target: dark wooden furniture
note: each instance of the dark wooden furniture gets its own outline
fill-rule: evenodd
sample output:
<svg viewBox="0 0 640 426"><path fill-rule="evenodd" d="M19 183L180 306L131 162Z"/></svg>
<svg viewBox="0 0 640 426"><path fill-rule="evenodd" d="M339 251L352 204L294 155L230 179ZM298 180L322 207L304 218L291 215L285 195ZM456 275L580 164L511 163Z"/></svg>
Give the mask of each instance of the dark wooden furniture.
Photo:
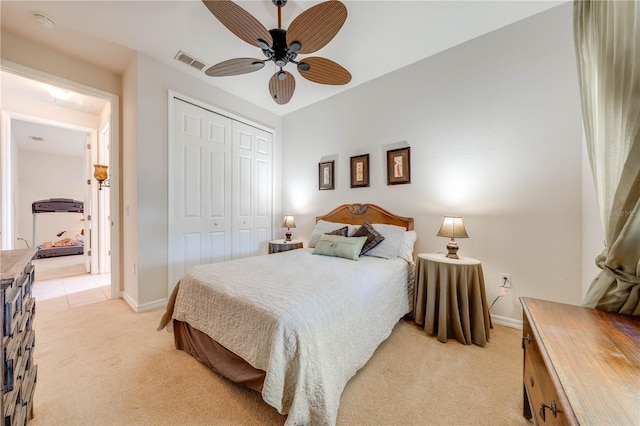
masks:
<svg viewBox="0 0 640 426"><path fill-rule="evenodd" d="M32 296L32 286L35 278L32 260L37 254L37 249L22 249L0 251L0 302L3 307L3 314L0 321L3 332L2 342L3 354L0 370L2 378L2 396L0 406L0 410L3 414L5 426L12 425L23 425L33 418L33 397L37 375L37 367L34 363L33 356L35 341L33 326L33 319L35 311L35 300Z"/></svg>
<svg viewBox="0 0 640 426"><path fill-rule="evenodd" d="M273 240L269 242L268 252L269 254L283 252L295 249L303 248L303 243L299 240L292 240L288 241L281 239L277 240Z"/></svg>
<svg viewBox="0 0 640 426"><path fill-rule="evenodd" d="M524 395L524 406L523 415L538 424L601 425L640 425L640 318L603 312L599 310L529 298L520 298L523 307Z"/></svg>

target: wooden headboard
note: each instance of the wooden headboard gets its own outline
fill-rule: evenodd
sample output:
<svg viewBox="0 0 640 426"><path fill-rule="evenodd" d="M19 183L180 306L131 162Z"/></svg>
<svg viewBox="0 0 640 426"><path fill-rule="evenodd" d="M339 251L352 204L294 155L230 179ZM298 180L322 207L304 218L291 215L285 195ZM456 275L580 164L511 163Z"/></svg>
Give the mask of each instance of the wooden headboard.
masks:
<svg viewBox="0 0 640 426"><path fill-rule="evenodd" d="M343 204L326 215L316 217L316 222L320 220L358 225L360 225L366 222L375 223L388 224L405 227L408 230L413 230L414 226L414 219L396 215L374 204Z"/></svg>

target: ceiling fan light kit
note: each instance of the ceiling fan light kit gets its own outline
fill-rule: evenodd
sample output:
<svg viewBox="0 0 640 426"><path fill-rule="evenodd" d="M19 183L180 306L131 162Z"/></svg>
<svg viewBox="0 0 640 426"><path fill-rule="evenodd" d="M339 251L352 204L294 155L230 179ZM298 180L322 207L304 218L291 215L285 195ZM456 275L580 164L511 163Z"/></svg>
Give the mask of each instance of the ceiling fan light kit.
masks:
<svg viewBox="0 0 640 426"><path fill-rule="evenodd" d="M295 77L283 69L289 63L294 64L302 77L316 83L332 85L343 85L351 82L351 74L342 66L328 59L320 57L308 57L298 61L298 55L312 53L323 47L332 40L342 27L347 17L346 5L337 0L330 0L311 7L295 18L287 31L281 28L281 8L286 5L287 0L271 0L278 9L278 28L268 30L254 17L242 8L230 0L202 0L204 4L215 17L228 29L242 40L261 49L266 59L238 58L223 61L206 69L204 74L215 77L239 75L257 71L263 68L267 62L272 61L279 68L269 81L268 86L273 100L280 105L290 102L295 90Z"/></svg>

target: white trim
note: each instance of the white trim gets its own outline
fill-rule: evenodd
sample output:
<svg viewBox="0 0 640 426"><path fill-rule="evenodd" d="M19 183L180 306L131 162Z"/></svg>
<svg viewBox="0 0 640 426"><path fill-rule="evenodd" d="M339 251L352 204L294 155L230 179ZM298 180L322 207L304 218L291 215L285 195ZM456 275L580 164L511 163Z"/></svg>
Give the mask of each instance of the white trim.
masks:
<svg viewBox="0 0 640 426"><path fill-rule="evenodd" d="M52 84L58 87L87 95L101 98L110 102L111 111L110 118L110 181L111 185L110 214L112 222L111 231L111 298L120 298L120 292L120 214L120 199L119 180L120 170L119 166L120 146L120 125L119 121L120 111L119 107L120 99L118 95L111 93L54 75L3 59L0 63L0 69L26 78ZM4 207L5 190L5 183L3 179L2 187L3 191L2 199ZM2 217L3 227L5 219L3 211ZM5 237L3 232L3 242Z"/></svg>
<svg viewBox="0 0 640 426"><path fill-rule="evenodd" d="M491 314L491 319L494 324L501 325L517 329L523 329L523 320L518 320L508 317Z"/></svg>
<svg viewBox="0 0 640 426"><path fill-rule="evenodd" d="M169 102L171 105L171 101L174 97L202 108L231 119L248 125L255 128L263 130L270 133L275 136L275 131L273 128L260 124L241 116L229 112L207 103L183 94L173 90L169 89L168 93L169 97Z"/></svg>
<svg viewBox="0 0 640 426"><path fill-rule="evenodd" d="M13 179L12 172L13 168L11 163L12 157L12 149L10 141L11 137L11 119L5 111L1 111L0 125L3 130L0 136L0 147L1 173L0 180L2 183L0 199L2 208L0 214L2 219L0 231L1 235L0 248L7 250L14 248L14 243L15 225L13 220L14 214L13 202L9 195L12 194Z"/></svg>
<svg viewBox="0 0 640 426"><path fill-rule="evenodd" d="M166 298L156 300L139 305L136 302L128 293L122 292L121 296L130 306L136 313L147 312L159 308L165 307L167 303L168 299Z"/></svg>

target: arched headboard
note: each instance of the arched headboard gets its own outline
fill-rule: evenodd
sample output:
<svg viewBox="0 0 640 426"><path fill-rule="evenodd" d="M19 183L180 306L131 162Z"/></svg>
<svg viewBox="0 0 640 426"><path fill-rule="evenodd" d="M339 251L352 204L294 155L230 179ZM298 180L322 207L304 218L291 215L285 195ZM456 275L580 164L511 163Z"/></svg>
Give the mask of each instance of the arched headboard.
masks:
<svg viewBox="0 0 640 426"><path fill-rule="evenodd" d="M366 222L375 223L388 224L405 227L408 230L413 230L414 226L414 218L398 216L374 204L344 204L325 215L316 217L316 222L320 220L358 225L360 225Z"/></svg>

